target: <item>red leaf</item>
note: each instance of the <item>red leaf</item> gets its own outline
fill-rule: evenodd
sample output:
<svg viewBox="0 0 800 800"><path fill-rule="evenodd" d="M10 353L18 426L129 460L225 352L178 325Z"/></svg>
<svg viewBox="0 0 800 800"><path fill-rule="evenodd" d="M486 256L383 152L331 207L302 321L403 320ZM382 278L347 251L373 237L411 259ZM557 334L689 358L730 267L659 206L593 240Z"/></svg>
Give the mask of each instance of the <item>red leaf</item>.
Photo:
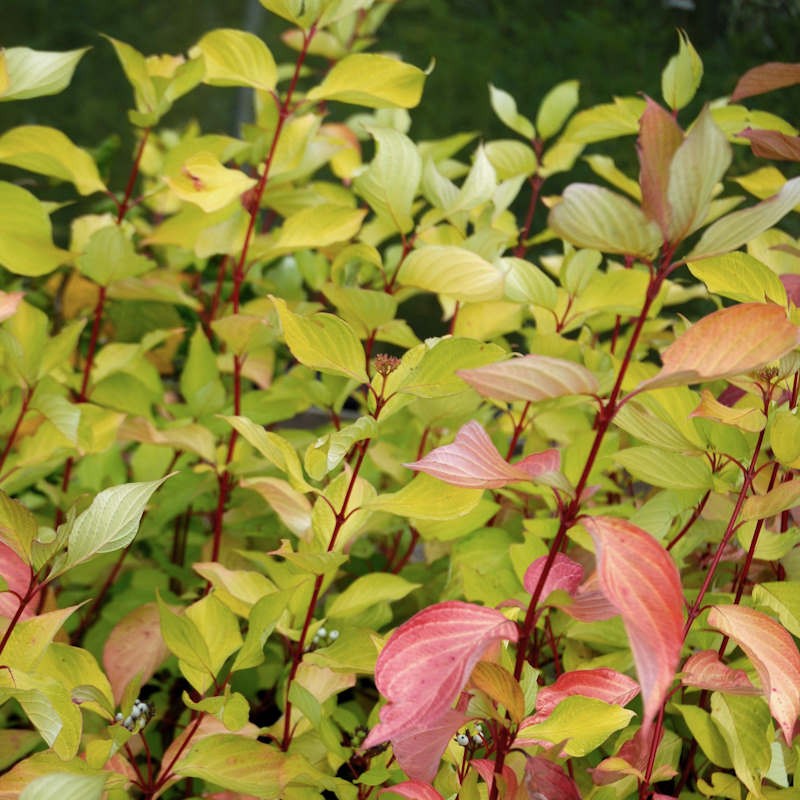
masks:
<svg viewBox="0 0 800 800"><path fill-rule="evenodd" d="M567 360L539 355L531 354L470 369L460 370L456 373L482 396L508 402L521 401L535 402L567 395L594 394L598 391L598 384L594 375L582 365Z"/></svg>
<svg viewBox="0 0 800 800"><path fill-rule="evenodd" d="M712 690L719 690L734 694L757 695L763 694L761 690L753 685L744 671L730 668L721 661L717 652L713 650L705 650L694 654L687 659L683 666L681 682L683 685Z"/></svg>
<svg viewBox="0 0 800 800"><path fill-rule="evenodd" d="M470 766L476 769L487 785L490 793L494 782L494 772L495 762L487 759L471 759ZM505 792L498 795L501 797L510 798L516 797L518 786L516 775L507 764L502 767L502 775L505 782Z"/></svg>
<svg viewBox="0 0 800 800"><path fill-rule="evenodd" d="M777 131L760 129L756 130L749 127L737 135L750 140L753 153L758 157L776 160L793 161L800 161L800 137L787 135Z"/></svg>
<svg viewBox="0 0 800 800"><path fill-rule="evenodd" d="M800 275L794 274L784 274L779 277L787 293L788 298L796 305L800 306Z"/></svg>
<svg viewBox="0 0 800 800"><path fill-rule="evenodd" d="M559 765L541 756L528 757L526 761L524 781L530 800L581 800L581 796L575 783L564 771Z"/></svg>
<svg viewBox="0 0 800 800"><path fill-rule="evenodd" d="M574 595L583 579L583 567L562 553L558 553L555 558L551 570L546 579L541 594L541 601L545 601L551 592L557 590L565 590L570 596ZM547 556L542 556L534 561L527 569L523 581L524 587L530 594L534 593L539 581L542 570L547 560Z"/></svg>
<svg viewBox="0 0 800 800"><path fill-rule="evenodd" d="M489 437L479 423L472 421L462 427L457 434L453 443L435 449L420 460L404 465L411 469L426 473L452 485L469 488L498 488L511 483L530 480L535 477L558 469L560 457L557 450L550 450L529 456L516 465L511 465L502 458Z"/></svg>
<svg viewBox="0 0 800 800"><path fill-rule="evenodd" d="M397 794L412 800L444 800L441 794L426 782L415 780L409 780L380 790L379 794L383 794L388 792Z"/></svg>
<svg viewBox="0 0 800 800"><path fill-rule="evenodd" d="M617 608L612 604L601 590L599 579L595 571L578 589L573 598L573 602L568 605L557 605L561 610L576 619L583 622L590 622L608 619L615 616L619 613Z"/></svg>
<svg viewBox="0 0 800 800"><path fill-rule="evenodd" d="M748 70L739 80L730 98L730 103L737 102L742 99L800 83L800 64L770 62Z"/></svg>
<svg viewBox="0 0 800 800"><path fill-rule="evenodd" d="M617 781L629 775L633 775L642 780L647 768L652 741L652 734L641 727L632 738L623 744L615 755L600 762L596 768L589 769L593 782L597 785L606 785ZM651 778L651 783L669 779L677 773L669 764L663 764L655 768ZM659 745L663 736L663 729L659 729L657 736Z"/></svg>
<svg viewBox="0 0 800 800"><path fill-rule="evenodd" d="M778 723L788 744L791 745L794 727L800 712L800 654L790 633L771 617L753 609L731 605L712 607L708 617L708 623L733 640L745 653L757 671L773 717Z"/></svg>
<svg viewBox="0 0 800 800"><path fill-rule="evenodd" d="M595 668L597 669L577 670L561 674L553 685L544 687L539 690L536 700L536 712L533 722L542 722L564 698L575 695L599 699L605 702L624 706L639 693L639 685L628 676L609 668Z"/></svg>
<svg viewBox="0 0 800 800"><path fill-rule="evenodd" d="M644 702L643 728L647 729L661 706L672 682L683 642L683 597L678 569L666 550L649 534L626 520L599 516L580 520L594 541L598 565L598 576L603 594L619 609L631 646Z"/></svg>
<svg viewBox="0 0 800 800"><path fill-rule="evenodd" d="M156 603L147 603L135 609L120 620L108 636L103 651L103 664L113 691L115 702L119 702L128 683L139 673L142 684L146 682L170 655L161 634L159 613Z"/></svg>
<svg viewBox="0 0 800 800"><path fill-rule="evenodd" d="M8 586L8 591L0 592L0 617L12 618L18 611L20 603L20 597L24 597L28 593L31 579L31 567L25 563L15 551L4 543L0 541L0 576L5 579ZM31 598L22 612L20 619L26 620L36 616L36 603Z"/></svg>
<svg viewBox="0 0 800 800"><path fill-rule="evenodd" d="M648 97L646 109L640 120L640 131L637 143L640 166L640 184L642 191L642 207L645 213L657 222L666 241L669 237L670 217L670 208L667 196L670 176L670 167L673 157L683 141L683 132L674 117L658 104Z"/></svg>
<svg viewBox="0 0 800 800"><path fill-rule="evenodd" d="M664 386L683 385L743 374L757 369L793 350L800 341L800 329L787 318L785 309L777 305L762 303L743 303L714 312L698 321L662 353L663 369L653 378L640 385L649 389Z"/></svg>
<svg viewBox="0 0 800 800"><path fill-rule="evenodd" d="M452 726L453 703L460 694L477 662L503 639L517 641L518 627L496 610L458 601L449 601L425 608L394 631L378 658L375 673L376 686L389 702L380 711L380 722L370 733L363 745L367 748L391 739L399 763L410 777L431 780L446 743L446 738L437 753L432 751L432 745L427 746L425 765L399 754L396 743L419 754L419 748L409 739L437 728ZM437 733L434 739L439 742L444 733Z"/></svg>

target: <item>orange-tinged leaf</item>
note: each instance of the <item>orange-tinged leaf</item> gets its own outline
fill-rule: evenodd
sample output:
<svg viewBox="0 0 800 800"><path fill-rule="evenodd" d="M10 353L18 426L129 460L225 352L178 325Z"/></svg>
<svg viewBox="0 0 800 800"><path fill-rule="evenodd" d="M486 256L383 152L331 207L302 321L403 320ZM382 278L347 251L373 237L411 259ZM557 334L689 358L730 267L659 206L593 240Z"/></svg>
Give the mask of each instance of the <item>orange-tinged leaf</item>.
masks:
<svg viewBox="0 0 800 800"><path fill-rule="evenodd" d="M536 698L536 713L533 718L534 723L541 721L549 715L562 700L569 696L578 695L595 698L611 704L625 705L639 693L639 685L631 678L615 670L608 668L595 668L562 673L551 686L541 687Z"/></svg>
<svg viewBox="0 0 800 800"><path fill-rule="evenodd" d="M730 102L734 103L744 98L761 94L800 83L800 64L792 63L770 62L758 66L747 71L739 80L730 98Z"/></svg>
<svg viewBox="0 0 800 800"><path fill-rule="evenodd" d="M763 495L755 495L747 498L743 506L741 516L742 520L767 519L786 510L796 507L800 498L800 480L791 480L780 484Z"/></svg>
<svg viewBox="0 0 800 800"><path fill-rule="evenodd" d="M514 482L533 480L548 473L555 473L560 467L559 451L554 449L531 455L514 465L510 464L502 458L486 432L477 422L471 421L460 429L453 443L435 449L419 460L405 465L411 469L428 474L453 485L469 488L498 488Z"/></svg>
<svg viewBox="0 0 800 800"><path fill-rule="evenodd" d="M598 564L598 575L602 592L619 610L630 642L644 703L643 727L648 728L662 704L674 677L683 641L683 596L679 572L670 555L651 535L624 519L597 516L583 519L582 523L594 540Z"/></svg>
<svg viewBox="0 0 800 800"><path fill-rule="evenodd" d="M787 135L774 130L755 130L749 127L739 133L739 136L750 141L752 150L756 156L775 160L800 161L800 137Z"/></svg>
<svg viewBox="0 0 800 800"><path fill-rule="evenodd" d="M759 611L741 606L713 606L708 616L708 623L733 640L745 653L755 668L758 674L773 717L779 724L787 743L791 744L794 727L800 713L800 654L790 633L771 617Z"/></svg>
<svg viewBox="0 0 800 800"><path fill-rule="evenodd" d="M675 153L683 141L683 133L674 116L653 100L647 97L647 106L640 120L640 129L637 145L640 167L640 183L642 194L642 207L646 215L657 221L665 240L668 236L670 213L667 198L670 174L669 167Z"/></svg>
<svg viewBox="0 0 800 800"><path fill-rule="evenodd" d="M471 683L505 708L514 723L519 723L524 715L525 707L525 699L519 684L507 670L499 664L481 661L476 664L472 672L470 680Z"/></svg>
<svg viewBox="0 0 800 800"><path fill-rule="evenodd" d="M686 686L690 686L715 691L722 691L735 694L761 695L761 690L753 685L743 670L730 668L720 660L718 653L714 650L703 650L690 656L685 662L682 670L681 683Z"/></svg>
<svg viewBox="0 0 800 800"><path fill-rule="evenodd" d="M701 393L701 403L691 414L691 418L700 418L711 419L750 432L762 431L766 424L766 418L760 409L749 407L736 408L727 406L717 400L708 389L703 389Z"/></svg>
<svg viewBox="0 0 800 800"><path fill-rule="evenodd" d="M662 353L662 370L653 378L640 385L649 389L664 386L685 385L748 373L761 367L793 350L800 341L800 329L789 320L783 308L774 304L746 303L722 309L703 318L682 335Z"/></svg>
<svg viewBox="0 0 800 800"><path fill-rule="evenodd" d="M531 354L505 361L465 370L458 370L457 374L482 396L508 402L521 401L533 402L574 394L595 394L598 390L597 379L588 369L574 362L552 357Z"/></svg>

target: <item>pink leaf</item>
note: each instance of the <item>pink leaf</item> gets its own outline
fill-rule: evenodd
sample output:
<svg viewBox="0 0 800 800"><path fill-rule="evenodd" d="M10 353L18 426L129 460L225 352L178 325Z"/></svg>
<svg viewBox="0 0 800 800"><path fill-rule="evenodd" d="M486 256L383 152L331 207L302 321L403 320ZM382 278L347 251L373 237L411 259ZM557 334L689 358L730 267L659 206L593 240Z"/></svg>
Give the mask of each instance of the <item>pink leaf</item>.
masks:
<svg viewBox="0 0 800 800"><path fill-rule="evenodd" d="M800 275L794 274L784 274L779 277L786 291L788 297L795 305L800 306Z"/></svg>
<svg viewBox="0 0 800 800"><path fill-rule="evenodd" d="M449 726L453 703L460 694L477 662L503 639L517 641L518 627L496 610L458 601L449 601L425 608L394 631L378 658L375 673L376 686L389 702L380 711L380 722L370 733L364 743L367 748L388 740L401 742L442 725ZM410 777L431 779L430 763L435 761L434 771L446 743L446 739L439 752L432 754L428 746L429 759L423 770L417 763L410 763L394 750L401 765Z"/></svg>
<svg viewBox="0 0 800 800"><path fill-rule="evenodd" d="M583 567L562 553L558 553L555 558L551 570L546 579L540 596L542 601L546 600L551 592L557 590L565 590L570 596L574 595L583 579ZM542 571L547 560L547 556L542 556L534 561L528 568L524 576L523 584L527 592L533 594L539 582Z"/></svg>
<svg viewBox="0 0 800 800"><path fill-rule="evenodd" d="M774 130L756 130L749 127L739 133L737 136L750 140L752 151L757 157L788 161L800 161L800 137L787 135Z"/></svg>
<svg viewBox="0 0 800 800"><path fill-rule="evenodd" d="M7 292L0 291L0 322L4 321L12 316L16 313L18 307L24 296L23 292Z"/></svg>
<svg viewBox="0 0 800 800"><path fill-rule="evenodd" d="M615 616L619 613L617 608L612 604L601 590L598 576L595 571L578 589L573 597L573 602L568 605L557 605L561 610L576 619L583 622L590 622L608 619Z"/></svg>
<svg viewBox="0 0 800 800"><path fill-rule="evenodd" d="M518 465L511 465L502 458L489 437L479 423L472 421L460 428L453 443L435 449L420 460L404 465L412 469L426 473L452 485L469 488L498 488L510 483L529 480L533 477L552 470L554 462L558 466L558 451L548 451L528 457Z"/></svg>
<svg viewBox="0 0 800 800"><path fill-rule="evenodd" d="M769 62L748 70L739 80L730 98L730 102L737 102L744 98L761 94L800 83L800 64Z"/></svg>
<svg viewBox="0 0 800 800"><path fill-rule="evenodd" d="M682 671L681 683L686 686L691 686L704 689L724 691L733 694L758 695L763 694L761 690L753 685L744 671L730 668L721 661L717 652L713 650L704 650L689 657L684 664Z"/></svg>
<svg viewBox="0 0 800 800"><path fill-rule="evenodd" d="M388 792L398 794L411 800L444 800L441 794L432 787L428 783L416 780L411 780L382 789L378 794L383 794Z"/></svg>
<svg viewBox="0 0 800 800"><path fill-rule="evenodd" d="M581 800L581 796L575 782L564 771L559 765L541 756L528 757L526 761L524 781L530 800Z"/></svg>
<svg viewBox="0 0 800 800"><path fill-rule="evenodd" d="M0 541L0 575L6 582L8 586L8 591L0 592L0 617L12 618L18 611L20 604L20 599L25 597L29 590L32 572L30 566L23 561L17 553L7 545ZM22 612L20 619L26 620L36 616L36 603L32 597Z"/></svg>
<svg viewBox="0 0 800 800"><path fill-rule="evenodd" d="M731 605L712 607L708 617L708 623L733 640L745 653L757 671L773 717L781 728L787 743L791 745L794 727L800 712L800 654L790 633L771 617L753 609Z"/></svg>
<svg viewBox="0 0 800 800"><path fill-rule="evenodd" d="M639 779L643 779L647 766L652 742L652 734L641 727L633 737L623 744L615 755L600 762L596 768L589 769L593 782L597 785L605 785L616 782L628 775L634 775ZM677 773L668 763L656 767L651 776L651 783L669 779ZM663 729L659 729L657 736L659 745L663 736Z"/></svg>
<svg viewBox="0 0 800 800"><path fill-rule="evenodd" d="M598 391L597 379L588 369L572 361L539 355L530 354L524 356L465 370L458 370L457 374L481 395L506 402L523 401L533 402L567 395L594 394Z"/></svg>
<svg viewBox="0 0 800 800"><path fill-rule="evenodd" d="M652 536L626 520L599 516L580 520L594 541L598 565L598 575L602 592L619 610L630 642L644 703L643 728L647 729L661 706L672 682L683 642L683 598L680 577L677 567L667 552Z"/></svg>
<svg viewBox="0 0 800 800"><path fill-rule="evenodd" d="M169 656L169 652L162 638L158 608L155 603L147 603L135 609L118 622L109 635L103 650L103 664L113 691L115 702L119 702L128 683L139 673L142 684L146 682Z"/></svg>
<svg viewBox="0 0 800 800"><path fill-rule="evenodd" d="M490 793L493 785L495 773L494 772L495 762L488 759L471 759L470 766L476 769L479 774L487 785ZM516 796L518 785L516 775L506 763L502 769L502 775L505 782L505 792L498 795L501 797L512 798Z"/></svg>
<svg viewBox="0 0 800 800"><path fill-rule="evenodd" d="M756 370L794 349L800 341L800 329L789 320L783 307L764 303L743 303L714 312L698 321L662 353L663 369L653 378L643 383L641 387L650 389L663 386L684 385L738 375Z"/></svg>
<svg viewBox="0 0 800 800"><path fill-rule="evenodd" d="M639 693L639 685L628 676L609 668L595 668L597 669L577 670L561 674L552 686L541 687L537 695L534 722L542 722L564 698L577 695L599 699L605 702L624 706Z"/></svg>

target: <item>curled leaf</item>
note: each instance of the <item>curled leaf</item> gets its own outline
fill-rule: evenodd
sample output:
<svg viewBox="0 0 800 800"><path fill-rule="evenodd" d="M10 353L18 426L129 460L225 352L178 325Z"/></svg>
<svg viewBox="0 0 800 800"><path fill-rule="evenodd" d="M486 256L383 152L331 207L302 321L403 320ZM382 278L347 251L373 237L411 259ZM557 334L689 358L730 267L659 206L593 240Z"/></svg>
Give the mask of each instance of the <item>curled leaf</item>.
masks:
<svg viewBox="0 0 800 800"><path fill-rule="evenodd" d="M683 685L716 691L722 691L733 694L761 694L761 690L754 686L743 670L730 668L721 661L717 652L713 650L704 650L690 656L686 661L683 667L681 681Z"/></svg>
<svg viewBox="0 0 800 800"><path fill-rule="evenodd" d="M570 596L574 595L583 579L583 567L562 553L558 553L546 579L540 596L542 601L546 600L551 591L560 590L566 591ZM531 563L524 576L523 585L530 594L534 593L540 579L541 573L547 560L547 556L542 556Z"/></svg>

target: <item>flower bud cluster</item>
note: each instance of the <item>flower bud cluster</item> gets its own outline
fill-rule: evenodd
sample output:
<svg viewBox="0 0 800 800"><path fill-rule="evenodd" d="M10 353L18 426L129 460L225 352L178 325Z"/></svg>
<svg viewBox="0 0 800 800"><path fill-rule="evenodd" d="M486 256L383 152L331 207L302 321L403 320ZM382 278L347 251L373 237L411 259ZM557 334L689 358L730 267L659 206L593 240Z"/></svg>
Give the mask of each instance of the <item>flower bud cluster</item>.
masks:
<svg viewBox="0 0 800 800"><path fill-rule="evenodd" d="M129 716L124 716L122 712L117 712L115 716L115 721L131 732L138 732L142 730L155 713L153 707L137 698L134 702L131 710Z"/></svg>

